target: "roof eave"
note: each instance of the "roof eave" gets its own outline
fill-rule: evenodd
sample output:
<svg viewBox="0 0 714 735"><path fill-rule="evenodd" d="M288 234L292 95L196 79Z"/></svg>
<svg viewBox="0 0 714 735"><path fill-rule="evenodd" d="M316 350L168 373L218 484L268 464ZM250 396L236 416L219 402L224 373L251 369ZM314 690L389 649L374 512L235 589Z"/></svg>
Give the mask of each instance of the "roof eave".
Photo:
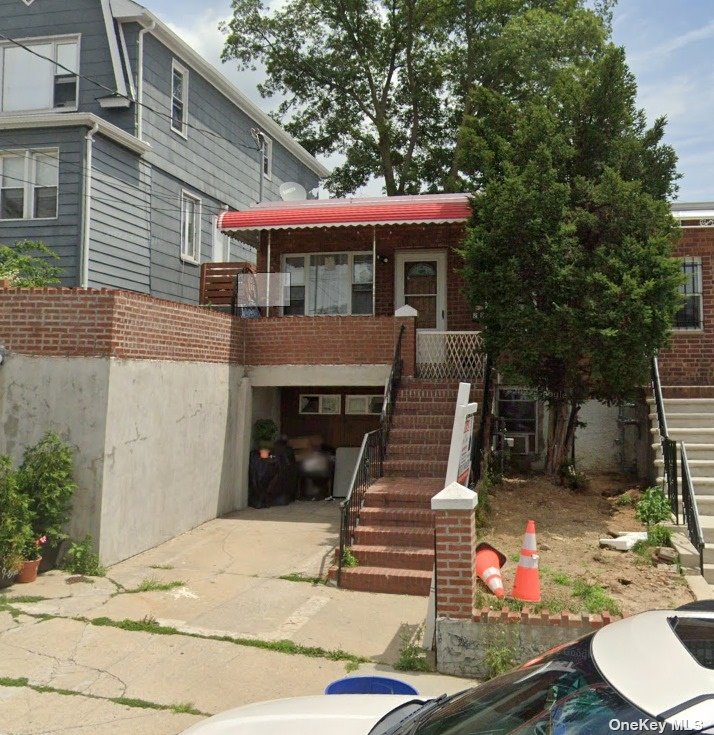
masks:
<svg viewBox="0 0 714 735"><path fill-rule="evenodd" d="M251 232L285 230L294 230L317 229L333 228L394 226L405 225L427 225L450 224L464 223L468 220L461 218L443 218L445 219L422 220L403 220L353 222L302 224L282 224L223 228L218 225L222 232L229 233Z"/></svg>

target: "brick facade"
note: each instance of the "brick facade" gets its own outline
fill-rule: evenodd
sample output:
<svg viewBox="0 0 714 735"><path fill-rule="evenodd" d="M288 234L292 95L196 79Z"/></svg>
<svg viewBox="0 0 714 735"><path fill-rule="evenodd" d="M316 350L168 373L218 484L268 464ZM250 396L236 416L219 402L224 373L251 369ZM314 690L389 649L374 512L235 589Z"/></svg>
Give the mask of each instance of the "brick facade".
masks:
<svg viewBox="0 0 714 735"><path fill-rule="evenodd" d="M11 352L34 355L78 357L106 357L252 365L313 364L326 365L373 364L391 365L397 331L403 322L407 327L402 349L405 356L405 375L413 375L415 334L414 319L398 319L394 317L320 317L241 319L207 309L129 292L92 289L0 289L0 343Z"/></svg>
<svg viewBox="0 0 714 735"><path fill-rule="evenodd" d="M702 266L703 306L703 330L676 330L672 332L670 348L660 351L659 362L660 375L663 386L701 386L714 385L714 228L685 228L675 253L678 257L693 256L700 258Z"/></svg>
<svg viewBox="0 0 714 735"><path fill-rule="evenodd" d="M463 263L455 249L461 245L465 232L465 224L380 226L376 228L376 249L378 254L376 273L376 316L389 316L394 313L395 267L395 251L444 249L447 253L447 329L455 331L473 331L477 329L472 317L473 311L466 300L464 282L460 272ZM373 242L373 227L340 227L320 229L275 231L271 233L271 255L270 272L281 271L281 259L283 255L353 251L372 252ZM257 271L265 271L267 264L267 236L264 232L258 252Z"/></svg>

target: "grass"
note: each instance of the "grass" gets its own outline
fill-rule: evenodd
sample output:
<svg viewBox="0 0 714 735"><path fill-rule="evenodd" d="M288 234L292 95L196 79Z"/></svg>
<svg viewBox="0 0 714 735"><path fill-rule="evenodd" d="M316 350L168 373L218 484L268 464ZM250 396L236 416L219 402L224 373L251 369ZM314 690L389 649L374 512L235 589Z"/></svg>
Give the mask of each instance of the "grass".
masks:
<svg viewBox="0 0 714 735"><path fill-rule="evenodd" d="M0 595L0 607L5 603L28 604L44 601L50 598L41 596L18 595L9 597L6 595Z"/></svg>
<svg viewBox="0 0 714 735"><path fill-rule="evenodd" d="M597 584L589 584L582 580L576 580L572 587L572 594L581 600L584 607L587 612L595 614L601 613L606 611L613 615L621 615L621 610L618 604L613 598L606 594L603 588Z"/></svg>
<svg viewBox="0 0 714 735"><path fill-rule="evenodd" d="M9 677L0 677L0 686L31 689L39 693L48 693L66 696L80 696L90 699L108 701L118 705L141 709L147 709L169 711L179 714L188 714L206 717L211 715L196 709L192 703L162 704L137 698L119 697L104 697L97 695L44 685L31 684L26 677L13 678Z"/></svg>
<svg viewBox="0 0 714 735"><path fill-rule="evenodd" d="M395 669L401 671L430 671L431 669L426 657L426 651L416 642L423 634L423 626L419 626L414 632L407 629L401 634L401 644L398 661L394 665Z"/></svg>
<svg viewBox="0 0 714 735"><path fill-rule="evenodd" d="M301 582L310 583L316 585L326 585L328 582L327 578L318 576L314 576L304 575L300 573L293 573L280 576L279 579L294 582Z"/></svg>
<svg viewBox="0 0 714 735"><path fill-rule="evenodd" d="M169 591L169 590L185 586L185 582L177 580L166 582L161 582L154 578L145 578L137 587L125 589L122 593L129 594L156 591Z"/></svg>

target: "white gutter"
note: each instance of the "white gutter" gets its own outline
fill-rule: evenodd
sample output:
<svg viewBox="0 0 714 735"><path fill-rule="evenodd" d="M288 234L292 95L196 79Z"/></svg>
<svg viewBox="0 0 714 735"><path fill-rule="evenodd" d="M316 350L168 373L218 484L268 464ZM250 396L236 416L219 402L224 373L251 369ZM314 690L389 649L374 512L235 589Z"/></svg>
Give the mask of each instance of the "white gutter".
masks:
<svg viewBox="0 0 714 735"><path fill-rule="evenodd" d="M136 127L136 136L142 141L143 129L144 72L144 35L154 30L156 25L155 21L151 21L151 23L140 30L138 35L137 66L137 82Z"/></svg>
<svg viewBox="0 0 714 735"><path fill-rule="evenodd" d="M267 264L266 271L268 275L266 277L267 284L266 303L266 317L270 316L270 305L269 307L270 299L270 295L269 291L270 283L270 277L271 261L270 263L271 255L271 233L272 232L268 231L267 252ZM261 173L262 171L262 163L261 165Z"/></svg>
<svg viewBox="0 0 714 735"><path fill-rule="evenodd" d="M372 297L373 316L376 316L376 285L377 263L377 241L376 226L373 226L372 269L373 284Z"/></svg>
<svg viewBox="0 0 714 735"><path fill-rule="evenodd" d="M92 167L93 145L94 136L99 130L99 124L95 123L88 132L85 137L84 175L83 188L83 215L82 238L80 268L80 287L87 288L89 280L89 267L91 224Z"/></svg>
<svg viewBox="0 0 714 735"><path fill-rule="evenodd" d="M43 128L72 127L93 127L98 124L98 131L101 135L142 156L151 150L151 146L116 126L91 113L83 113L64 113L10 114L0 116L0 130L32 129Z"/></svg>

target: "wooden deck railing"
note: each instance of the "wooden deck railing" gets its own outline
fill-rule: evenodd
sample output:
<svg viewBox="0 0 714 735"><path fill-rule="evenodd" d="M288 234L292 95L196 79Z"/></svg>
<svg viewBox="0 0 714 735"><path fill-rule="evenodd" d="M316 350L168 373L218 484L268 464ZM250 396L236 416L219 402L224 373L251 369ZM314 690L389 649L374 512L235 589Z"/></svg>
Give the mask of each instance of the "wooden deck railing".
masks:
<svg viewBox="0 0 714 735"><path fill-rule="evenodd" d="M199 304L210 304L214 306L230 307L236 275L242 272L245 267L256 268L253 264L242 262L211 262L201 264Z"/></svg>

